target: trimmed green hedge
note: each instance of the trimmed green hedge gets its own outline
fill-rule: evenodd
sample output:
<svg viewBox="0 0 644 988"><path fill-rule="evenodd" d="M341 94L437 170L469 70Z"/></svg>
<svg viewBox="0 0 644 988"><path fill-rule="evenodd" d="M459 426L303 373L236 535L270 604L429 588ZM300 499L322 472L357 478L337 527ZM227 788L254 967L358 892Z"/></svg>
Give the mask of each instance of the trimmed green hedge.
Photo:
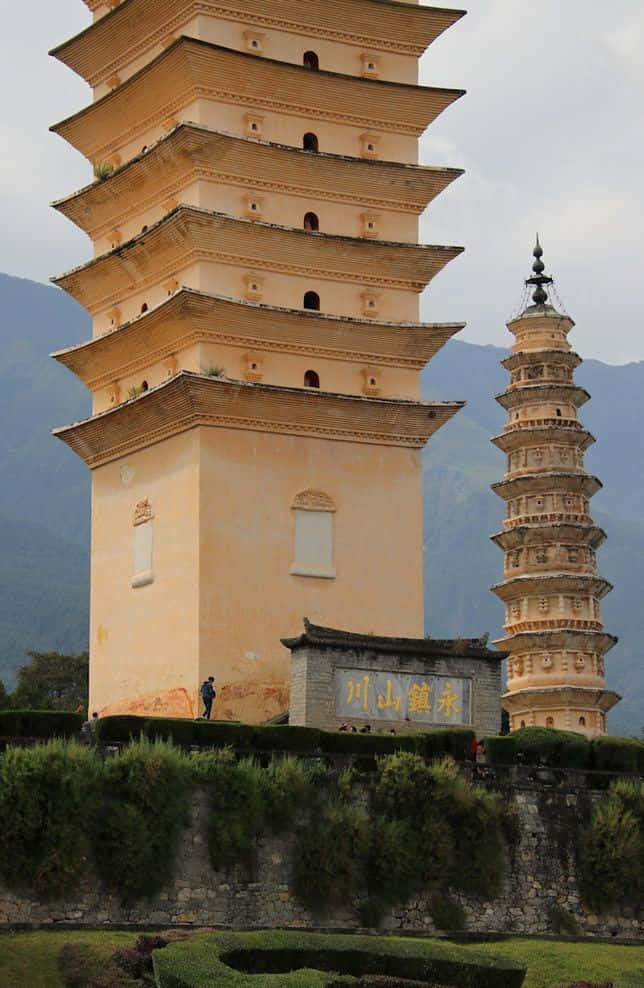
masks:
<svg viewBox="0 0 644 988"><path fill-rule="evenodd" d="M603 736L595 738L591 741L592 753L592 767L597 770L612 772L642 772L644 768L644 744L635 739Z"/></svg>
<svg viewBox="0 0 644 988"><path fill-rule="evenodd" d="M515 761L517 750L517 741L515 735L505 735L503 736L495 736L484 738L485 752L487 762L493 765L512 765Z"/></svg>
<svg viewBox="0 0 644 988"><path fill-rule="evenodd" d="M0 712L0 737L17 738L40 738L45 739L57 737L69 738L79 734L84 719L82 715L67 711L7 710Z"/></svg>
<svg viewBox="0 0 644 988"><path fill-rule="evenodd" d="M508 736L490 737L485 739L486 758L492 765L509 765L517 763L517 755L521 753L523 764L530 765L544 764L550 767L580 770L592 770L616 773L644 773L644 743L636 739L602 736L596 737L590 740L578 733L540 727L530 727L521 729Z"/></svg>
<svg viewBox="0 0 644 988"><path fill-rule="evenodd" d="M449 988L521 988L527 969L516 962L460 948L456 945L432 941L390 937L377 938L351 935L330 935L284 931L209 934L174 944L153 953L154 970L159 988L208 988L215 984L220 988L233 988L255 984L264 988L328 988L332 985L356 985L361 975L386 975L394 978L420 980L429 986L437 982Z"/></svg>
<svg viewBox="0 0 644 988"><path fill-rule="evenodd" d="M172 740L176 745L208 747L231 746L243 752L266 751L286 751L373 756L393 753L400 750L411 751L430 759L449 755L457 760L465 760L469 751L474 734L469 728L439 728L426 733L410 735L368 734L323 731L315 728L281 725L250 725L233 722L212 722L197 720L114 715L99 719L96 730L97 739L104 744L127 741L142 735L150 740Z"/></svg>

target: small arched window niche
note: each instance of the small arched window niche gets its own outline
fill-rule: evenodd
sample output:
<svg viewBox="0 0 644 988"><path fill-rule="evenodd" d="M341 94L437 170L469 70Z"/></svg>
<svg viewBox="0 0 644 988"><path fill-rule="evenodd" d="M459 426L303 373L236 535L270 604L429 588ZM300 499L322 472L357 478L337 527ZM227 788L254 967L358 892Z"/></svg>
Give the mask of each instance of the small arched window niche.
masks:
<svg viewBox="0 0 644 988"><path fill-rule="evenodd" d="M311 51L306 51L303 56L303 66L308 69L316 71L319 70L319 57L315 52Z"/></svg>
<svg viewBox="0 0 644 988"><path fill-rule="evenodd" d="M308 489L297 494L292 503L294 518L293 561L288 571L293 575L325 579L334 579L336 575L333 552L333 524L335 505L331 497L323 491Z"/></svg>
<svg viewBox="0 0 644 988"><path fill-rule="evenodd" d="M310 369L305 372L304 379L304 386L308 388L319 389L320 387L320 380L319 376L316 371Z"/></svg>
<svg viewBox="0 0 644 988"><path fill-rule="evenodd" d="M303 137L303 149L307 151L314 152L319 152L319 143L317 135L311 132L306 132Z"/></svg>
<svg viewBox="0 0 644 988"><path fill-rule="evenodd" d="M319 232L319 219L316 213L312 212L307 212L304 217L303 224L304 231L308 231Z"/></svg>
<svg viewBox="0 0 644 988"><path fill-rule="evenodd" d="M320 297L315 291L307 291L304 296L303 301L303 308L306 309L316 311L320 311Z"/></svg>

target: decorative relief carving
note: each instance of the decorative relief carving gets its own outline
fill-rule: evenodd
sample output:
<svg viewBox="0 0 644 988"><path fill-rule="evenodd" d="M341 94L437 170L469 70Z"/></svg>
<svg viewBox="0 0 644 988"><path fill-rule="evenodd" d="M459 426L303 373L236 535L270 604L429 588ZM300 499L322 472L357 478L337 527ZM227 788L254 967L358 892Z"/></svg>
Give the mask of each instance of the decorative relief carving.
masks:
<svg viewBox="0 0 644 988"><path fill-rule="evenodd" d="M292 509L335 512L336 508L332 499L329 495L322 491L312 489L308 489L297 494L294 499L292 505Z"/></svg>
<svg viewBox="0 0 644 988"><path fill-rule="evenodd" d="M152 506L148 498L144 498L136 503L134 511L134 515L133 522L134 526L140 525L152 520L153 516Z"/></svg>

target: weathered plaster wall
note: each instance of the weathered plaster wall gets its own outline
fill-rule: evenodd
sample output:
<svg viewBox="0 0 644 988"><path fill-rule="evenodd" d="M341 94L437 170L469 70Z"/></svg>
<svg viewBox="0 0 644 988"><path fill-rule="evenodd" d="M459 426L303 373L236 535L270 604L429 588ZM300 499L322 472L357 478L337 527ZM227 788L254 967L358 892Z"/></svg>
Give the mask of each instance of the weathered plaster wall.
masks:
<svg viewBox="0 0 644 988"><path fill-rule="evenodd" d="M349 903L345 911L314 917L295 900L289 884L295 836L267 837L259 842L255 875L236 867L228 873L212 871L208 861L206 837L206 805L203 793L195 797L192 827L183 833L174 882L152 900L124 909L115 897L104 892L90 867L82 889L70 899L43 904L25 895L15 895L0 886L0 926L69 923L103 927L111 924L224 926L234 928L266 927L305 928L314 927L359 928L358 903ZM570 838L582 803L600 796L583 790L554 791L537 787L512 790L521 815L521 838L500 898L491 903L461 896L470 931L524 934L553 934L549 913L554 906L562 907L575 918L582 933L590 937L644 938L644 911L637 915L629 911L597 915L581 905ZM382 924L384 930L429 933L438 932L433 924L426 899L421 898L393 911Z"/></svg>

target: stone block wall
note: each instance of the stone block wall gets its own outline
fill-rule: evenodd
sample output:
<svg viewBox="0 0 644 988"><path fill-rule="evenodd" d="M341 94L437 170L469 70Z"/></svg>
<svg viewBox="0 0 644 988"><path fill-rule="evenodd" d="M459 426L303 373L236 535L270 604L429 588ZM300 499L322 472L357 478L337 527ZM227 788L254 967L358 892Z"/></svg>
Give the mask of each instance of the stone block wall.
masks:
<svg viewBox="0 0 644 988"><path fill-rule="evenodd" d="M207 806L205 794L199 790L194 796L191 826L183 833L173 883L152 899L127 908L102 888L89 862L86 878L77 893L65 900L42 903L27 893L17 894L0 886L0 928L18 925L47 926L64 923L97 927L132 924L143 928L153 926L219 926L231 928L317 928L360 929L359 902L347 903L347 908L329 915L313 915L296 900L290 887L295 835L279 836L267 835L258 842L256 869L250 874L238 866L227 872L214 872L209 865L206 834ZM592 937L644 938L644 911L597 915L582 905L576 878L574 836L577 816L583 804L601 797L584 789L554 789L537 785L507 790L507 797L516 801L520 815L521 835L500 895L493 903L467 896L456 896L465 908L468 930L482 933L553 934L552 909L559 906L575 919L582 934ZM386 915L382 928L386 931L429 934L438 933L431 918L428 898L420 897Z"/></svg>

